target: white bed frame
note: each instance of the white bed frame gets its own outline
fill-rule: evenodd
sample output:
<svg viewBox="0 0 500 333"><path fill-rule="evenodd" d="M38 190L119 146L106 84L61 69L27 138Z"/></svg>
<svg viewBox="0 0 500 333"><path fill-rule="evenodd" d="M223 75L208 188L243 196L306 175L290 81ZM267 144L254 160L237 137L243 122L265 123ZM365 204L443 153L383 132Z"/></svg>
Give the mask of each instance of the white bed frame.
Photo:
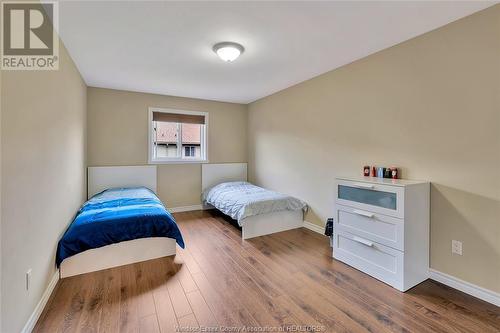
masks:
<svg viewBox="0 0 500 333"><path fill-rule="evenodd" d="M88 198L106 189L120 187L131 187L144 186L156 193L157 189L157 169L155 165L150 166L134 166L88 167Z"/></svg>
<svg viewBox="0 0 500 333"><path fill-rule="evenodd" d="M60 277L62 278L114 267L176 254L176 242L174 239L162 237L154 237L150 238L144 238L126 241L97 248L88 250L65 259L60 266ZM119 187L123 187L144 186L156 192L157 176L156 166L121 166L117 167L88 167L88 198L108 188Z"/></svg>
<svg viewBox="0 0 500 333"><path fill-rule="evenodd" d="M303 226L303 213L301 209L300 211L282 211L248 217L242 220L242 238L247 239L293 229L299 228ZM225 163L221 164L202 164L202 191L223 182L234 181L247 181L247 163Z"/></svg>

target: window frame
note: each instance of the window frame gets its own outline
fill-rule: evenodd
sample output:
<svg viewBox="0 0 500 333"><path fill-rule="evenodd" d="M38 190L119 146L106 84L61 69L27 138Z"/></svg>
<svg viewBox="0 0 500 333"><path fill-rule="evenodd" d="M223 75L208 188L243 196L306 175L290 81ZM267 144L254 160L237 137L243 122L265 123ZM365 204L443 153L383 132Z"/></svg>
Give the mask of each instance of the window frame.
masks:
<svg viewBox="0 0 500 333"><path fill-rule="evenodd" d="M208 163L208 139L209 117L209 112L193 111L167 108L149 107L148 110L148 164L171 164ZM177 148L180 153L180 157L176 157L154 158L154 146L153 123L153 112L168 113L205 116L205 125L202 129L200 146L201 158L191 157L182 157L182 131L180 128L180 143Z"/></svg>

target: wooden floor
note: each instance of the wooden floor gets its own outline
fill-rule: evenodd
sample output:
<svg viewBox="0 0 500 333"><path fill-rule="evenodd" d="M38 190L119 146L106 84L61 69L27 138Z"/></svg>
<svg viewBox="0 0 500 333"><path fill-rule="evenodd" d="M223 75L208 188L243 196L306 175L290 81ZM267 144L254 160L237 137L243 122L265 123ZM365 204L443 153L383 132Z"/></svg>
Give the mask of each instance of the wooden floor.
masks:
<svg viewBox="0 0 500 333"><path fill-rule="evenodd" d="M299 229L242 241L240 231L217 213L200 211L175 214L187 245L185 250L179 250L175 259L164 258L64 279L59 282L34 331L41 332L175 332L177 325L184 328L234 327L268 327L268 331L278 331L278 327L287 327L291 332L309 326L309 331L352 332L500 332L500 308L489 304L430 280L421 284L404 294L350 267L332 259L327 238L305 229Z"/></svg>

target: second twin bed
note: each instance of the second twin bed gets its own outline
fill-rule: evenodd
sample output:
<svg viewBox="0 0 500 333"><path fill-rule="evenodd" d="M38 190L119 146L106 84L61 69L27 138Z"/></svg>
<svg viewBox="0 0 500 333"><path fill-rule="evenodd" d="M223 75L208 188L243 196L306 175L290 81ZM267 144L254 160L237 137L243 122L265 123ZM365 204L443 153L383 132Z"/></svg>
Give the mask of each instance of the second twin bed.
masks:
<svg viewBox="0 0 500 333"><path fill-rule="evenodd" d="M282 231L303 227L303 215L307 209L306 203L294 197L259 187L247 182L247 163L226 163L224 164L202 164L202 201L206 208L215 208L238 222L239 226L242 227L242 238L247 239Z"/></svg>

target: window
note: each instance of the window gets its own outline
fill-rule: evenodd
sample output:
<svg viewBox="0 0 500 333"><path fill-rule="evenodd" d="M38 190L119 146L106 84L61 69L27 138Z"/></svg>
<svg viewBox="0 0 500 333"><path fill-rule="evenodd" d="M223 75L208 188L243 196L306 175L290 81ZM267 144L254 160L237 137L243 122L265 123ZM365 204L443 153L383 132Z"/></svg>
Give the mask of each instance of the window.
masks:
<svg viewBox="0 0 500 333"><path fill-rule="evenodd" d="M196 148L196 146L184 146L184 156L189 157L195 157L199 154L199 150L197 153Z"/></svg>
<svg viewBox="0 0 500 333"><path fill-rule="evenodd" d="M168 109L150 108L149 113L149 126L150 130L149 141L149 163L175 163L206 162L207 156L206 142L208 123L208 113L202 112L175 110Z"/></svg>

